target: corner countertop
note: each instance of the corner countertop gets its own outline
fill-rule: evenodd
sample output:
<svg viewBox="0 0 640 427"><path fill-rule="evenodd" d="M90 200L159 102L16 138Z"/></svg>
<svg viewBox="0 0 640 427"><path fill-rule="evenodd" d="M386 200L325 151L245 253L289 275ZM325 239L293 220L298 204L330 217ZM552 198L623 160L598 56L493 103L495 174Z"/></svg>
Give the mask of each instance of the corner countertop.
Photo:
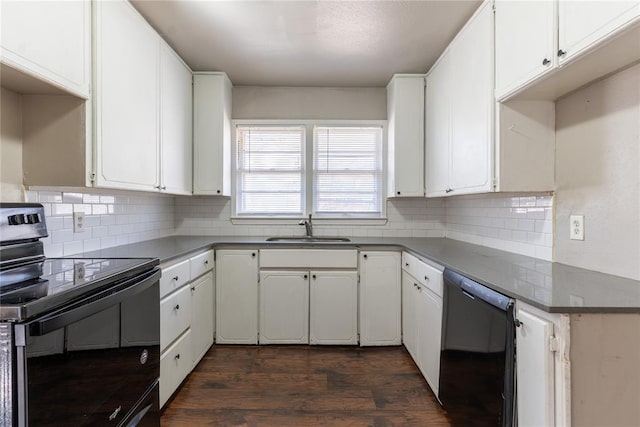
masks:
<svg viewBox="0 0 640 427"><path fill-rule="evenodd" d="M196 251L214 247L249 246L259 248L302 247L325 248L338 248L353 247L364 248L392 246L406 250L423 259L446 267L508 296L522 301L548 312L565 313L640 313L640 281L537 259L464 242L443 238L352 238L350 243L267 242L265 237L211 236L173 236L83 253L85 257L121 258L126 257L145 257L158 258L162 263L186 256Z"/></svg>

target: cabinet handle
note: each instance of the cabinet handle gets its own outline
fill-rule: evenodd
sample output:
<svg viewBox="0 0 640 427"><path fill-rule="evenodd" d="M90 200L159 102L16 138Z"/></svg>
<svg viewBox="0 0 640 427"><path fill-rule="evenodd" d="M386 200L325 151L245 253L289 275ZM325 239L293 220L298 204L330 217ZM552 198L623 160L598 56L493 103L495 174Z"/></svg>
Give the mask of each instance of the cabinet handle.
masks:
<svg viewBox="0 0 640 427"><path fill-rule="evenodd" d="M205 260L204 263L206 265L208 265L208 260Z"/></svg>
<svg viewBox="0 0 640 427"><path fill-rule="evenodd" d="M177 281L179 280L179 277L178 276L174 276L172 280Z"/></svg>
<svg viewBox="0 0 640 427"><path fill-rule="evenodd" d="M309 276L305 274L303 277L305 279L309 278L307 277Z"/></svg>
<svg viewBox="0 0 640 427"><path fill-rule="evenodd" d="M160 186L160 190L166 190L167 187L166 186L162 186L161 188Z"/></svg>
<svg viewBox="0 0 640 427"><path fill-rule="evenodd" d="M367 254L364 254L363 256L366 260L368 256L367 255Z"/></svg>
<svg viewBox="0 0 640 427"><path fill-rule="evenodd" d="M430 280L428 276L424 276L424 280L428 282Z"/></svg>
<svg viewBox="0 0 640 427"><path fill-rule="evenodd" d="M221 190L217 190L216 193L219 194L221 193Z"/></svg>
<svg viewBox="0 0 640 427"><path fill-rule="evenodd" d="M176 354L175 359L178 360L180 359L180 354Z"/></svg>
<svg viewBox="0 0 640 427"><path fill-rule="evenodd" d="M194 292L196 288L194 287L196 286L194 286L190 288L192 292Z"/></svg>
<svg viewBox="0 0 640 427"><path fill-rule="evenodd" d="M565 56L567 52L561 49L559 49L557 53L558 58L559 57L563 57Z"/></svg>
<svg viewBox="0 0 640 427"><path fill-rule="evenodd" d="M159 190L161 189L160 185L158 185L153 187L156 189Z"/></svg>
<svg viewBox="0 0 640 427"><path fill-rule="evenodd" d="M312 279L316 280L314 279L316 279L316 275L314 275L316 274L312 275Z"/></svg>
<svg viewBox="0 0 640 427"><path fill-rule="evenodd" d="M397 195L401 195L401 192L399 191L397 191Z"/></svg>
<svg viewBox="0 0 640 427"><path fill-rule="evenodd" d="M515 318L514 321L516 327L519 327L523 325L524 323L519 320L520 319Z"/></svg>
<svg viewBox="0 0 640 427"><path fill-rule="evenodd" d="M550 64L552 62L549 59L545 58L544 58L542 62L542 66L543 65L545 66Z"/></svg>
<svg viewBox="0 0 640 427"><path fill-rule="evenodd" d="M257 254L253 253L252 252L251 257L255 257L256 255Z"/></svg>
<svg viewBox="0 0 640 427"><path fill-rule="evenodd" d="M405 266L408 267L409 267L409 263L405 263Z"/></svg>
<svg viewBox="0 0 640 427"><path fill-rule="evenodd" d="M445 190L445 194L446 192L447 194L453 192L454 190L450 188L448 188Z"/></svg>
<svg viewBox="0 0 640 427"><path fill-rule="evenodd" d="M179 310L180 308L179 304L177 304L174 308L175 310Z"/></svg>

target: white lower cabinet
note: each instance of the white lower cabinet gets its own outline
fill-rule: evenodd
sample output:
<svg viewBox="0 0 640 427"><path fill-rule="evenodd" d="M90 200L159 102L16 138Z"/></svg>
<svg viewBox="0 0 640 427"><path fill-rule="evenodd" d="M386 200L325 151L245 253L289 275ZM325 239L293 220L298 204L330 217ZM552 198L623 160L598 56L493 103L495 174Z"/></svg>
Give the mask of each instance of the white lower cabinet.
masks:
<svg viewBox="0 0 640 427"><path fill-rule="evenodd" d="M260 327L259 344L309 344L309 273L301 271L261 271L260 276L259 296L260 300Z"/></svg>
<svg viewBox="0 0 640 427"><path fill-rule="evenodd" d="M520 323L516 330L516 385L518 425L523 427L558 426L570 424L567 387L566 381L570 371L567 339L568 317L557 314L547 313L518 301L516 308L516 317Z"/></svg>
<svg viewBox="0 0 640 427"><path fill-rule="evenodd" d="M440 359L442 328L443 302L443 279L441 271L419 260L410 254L404 253L402 278L403 342L405 346L436 396L438 396L439 388Z"/></svg>
<svg viewBox="0 0 640 427"><path fill-rule="evenodd" d="M258 250L232 250L218 250L216 258L216 342L223 344L258 344Z"/></svg>
<svg viewBox="0 0 640 427"><path fill-rule="evenodd" d="M214 260L213 251L209 250L193 257L167 265L161 266L162 274L160 281L160 346L161 350L160 373L160 406L162 407L208 350L213 343L214 329L214 285L212 269Z"/></svg>
<svg viewBox="0 0 640 427"><path fill-rule="evenodd" d="M360 282L359 299L360 345L365 346L398 345L402 344L401 321L401 283L400 252L381 251L360 252L359 259Z"/></svg>
<svg viewBox="0 0 640 427"><path fill-rule="evenodd" d="M357 271L310 271L310 296L309 331L311 344L330 344L345 345L358 343L357 314L358 301L357 294Z"/></svg>

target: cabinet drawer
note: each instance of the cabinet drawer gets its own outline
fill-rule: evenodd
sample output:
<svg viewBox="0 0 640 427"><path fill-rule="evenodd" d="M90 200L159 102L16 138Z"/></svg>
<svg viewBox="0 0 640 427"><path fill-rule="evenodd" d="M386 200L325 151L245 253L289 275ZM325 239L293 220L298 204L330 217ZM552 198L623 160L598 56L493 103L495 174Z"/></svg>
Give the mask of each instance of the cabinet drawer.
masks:
<svg viewBox="0 0 640 427"><path fill-rule="evenodd" d="M415 278L419 284L429 289L442 298L443 290L442 271L420 260L416 257L403 251L402 259L403 257L402 266L403 270Z"/></svg>
<svg viewBox="0 0 640 427"><path fill-rule="evenodd" d="M212 249L204 253L193 257L189 259L190 267L190 276L192 280L198 277L211 270L214 266L214 253Z"/></svg>
<svg viewBox="0 0 640 427"><path fill-rule="evenodd" d="M357 250L335 250L313 249L268 249L260 251L260 268L310 268L354 269L357 268Z"/></svg>
<svg viewBox="0 0 640 427"><path fill-rule="evenodd" d="M174 264L162 269L162 276L160 279L160 298L161 298L179 288L185 284L190 280L190 264L189 259L175 264Z"/></svg>
<svg viewBox="0 0 640 427"><path fill-rule="evenodd" d="M163 349L178 337L184 331L190 326L191 320L191 287L185 286L175 293L160 301L160 341L161 349Z"/></svg>
<svg viewBox="0 0 640 427"><path fill-rule="evenodd" d="M160 407L162 407L180 384L189 373L193 365L192 356L192 340L190 328L186 333L164 352L162 354L160 360Z"/></svg>

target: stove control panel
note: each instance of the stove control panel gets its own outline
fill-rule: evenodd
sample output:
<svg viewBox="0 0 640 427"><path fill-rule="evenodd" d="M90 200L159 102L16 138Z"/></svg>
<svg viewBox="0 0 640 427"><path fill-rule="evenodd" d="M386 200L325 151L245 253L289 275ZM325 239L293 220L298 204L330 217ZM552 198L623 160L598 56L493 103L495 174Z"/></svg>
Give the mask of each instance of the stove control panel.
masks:
<svg viewBox="0 0 640 427"><path fill-rule="evenodd" d="M43 206L41 204L29 203L0 203L0 238L3 245L13 241L34 240L48 236L46 225Z"/></svg>

